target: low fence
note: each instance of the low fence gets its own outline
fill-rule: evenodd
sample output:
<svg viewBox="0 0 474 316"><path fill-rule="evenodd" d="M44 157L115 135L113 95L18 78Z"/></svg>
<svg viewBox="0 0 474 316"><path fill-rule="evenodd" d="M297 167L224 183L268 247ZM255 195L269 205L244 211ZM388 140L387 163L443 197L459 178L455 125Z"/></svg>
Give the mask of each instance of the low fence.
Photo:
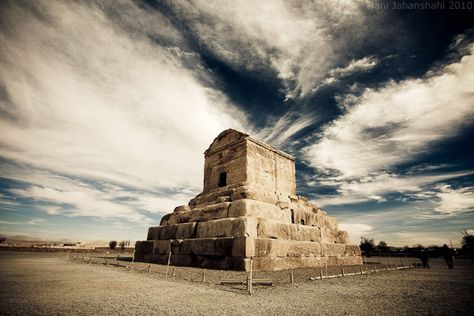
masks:
<svg viewBox="0 0 474 316"><path fill-rule="evenodd" d="M179 279L194 282L199 282L218 285L226 285L231 286L235 289L251 294L255 285L266 286L289 284L335 278L378 273L389 271L408 269L417 266L416 259L412 258L389 258L385 257L369 258L364 258L363 265L359 266L327 266L319 268L301 268L292 270L272 271L244 271L214 270L189 267L180 267L168 265L153 264L140 262L133 262L133 257L121 257L116 255L91 253L87 254L81 253L68 253L66 258L74 262L89 264L101 264L107 266L122 268L126 270L163 276L166 279Z"/></svg>

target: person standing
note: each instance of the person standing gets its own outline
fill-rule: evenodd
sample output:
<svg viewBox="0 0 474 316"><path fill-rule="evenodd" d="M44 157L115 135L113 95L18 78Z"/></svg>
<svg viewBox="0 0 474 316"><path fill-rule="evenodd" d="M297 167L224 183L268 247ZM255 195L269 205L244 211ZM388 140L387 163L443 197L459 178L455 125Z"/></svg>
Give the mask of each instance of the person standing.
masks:
<svg viewBox="0 0 474 316"><path fill-rule="evenodd" d="M453 269L454 251L454 250L450 248L445 244L444 244L442 248L442 254L444 258L449 269Z"/></svg>
<svg viewBox="0 0 474 316"><path fill-rule="evenodd" d="M421 249L420 257L421 263L422 261L423 268L430 268L428 261L429 259L429 255L427 251L423 249L422 251Z"/></svg>

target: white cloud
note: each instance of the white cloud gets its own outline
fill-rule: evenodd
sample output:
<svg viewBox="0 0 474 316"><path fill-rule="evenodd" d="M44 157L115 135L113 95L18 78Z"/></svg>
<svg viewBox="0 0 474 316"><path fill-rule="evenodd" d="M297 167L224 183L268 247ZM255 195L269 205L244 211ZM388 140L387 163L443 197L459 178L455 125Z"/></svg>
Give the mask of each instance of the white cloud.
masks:
<svg viewBox="0 0 474 316"><path fill-rule="evenodd" d="M1 194L0 196L0 206L2 206L2 209L5 210L13 209L16 207L21 205L21 204L10 198L4 198Z"/></svg>
<svg viewBox="0 0 474 316"><path fill-rule="evenodd" d="M222 94L211 86L212 80L201 66L198 58L187 51L180 32L159 13L143 10L134 4L127 2L90 4L42 1L33 3L8 3L2 7L1 17L7 27L0 30L0 86L1 90L0 105L0 148L4 159L0 171L3 177L28 183L28 188L11 190L19 196L49 203L45 210L53 214L127 220L139 223L151 223L147 213L163 213L171 211L175 205L184 203L201 189L204 151L221 130L233 127L244 131L248 130L245 116L230 104ZM151 37L165 41L168 46L161 46L152 41ZM115 14L109 10L120 10L120 15Z"/></svg>
<svg viewBox="0 0 474 316"><path fill-rule="evenodd" d="M0 31L1 53L0 84L6 94L0 101L0 110L5 113L0 119L0 146L3 158L41 170L51 171L70 177L86 178L149 190L158 190L165 187L191 187L199 191L202 179L203 152L219 132L231 126L246 131L244 116L229 104L224 96L211 87L204 86L196 77L207 77L206 73L192 73L183 65L183 61L171 50L155 45L145 36L137 32L128 33L124 29L132 23L139 27L145 24L161 34L168 34L169 42L179 43L181 39L177 30L173 33L170 24L160 20L160 15L140 12L137 8L125 12L124 25L118 25L97 6L90 4L53 2L45 1L27 4L25 9L18 3L10 3L2 8L2 18L8 27ZM47 194L67 199L74 197L67 193L36 188L30 193ZM134 20L133 16L140 16L141 20Z"/></svg>
<svg viewBox="0 0 474 316"><path fill-rule="evenodd" d="M278 76L286 85L287 97L305 96L318 86L330 70L346 59L348 49L361 44L360 40L370 27L368 17L364 16L361 4L365 1L351 1L343 0L302 2L274 1L255 1L248 0L224 4L220 1L199 1L190 3L186 1L174 1L173 5L177 14L186 21L200 42L206 45L211 52L235 68L246 68L252 70L276 71Z"/></svg>
<svg viewBox="0 0 474 316"><path fill-rule="evenodd" d="M34 218L30 220L27 223L30 225L40 225L45 223L46 221L44 219L38 218Z"/></svg>
<svg viewBox="0 0 474 316"><path fill-rule="evenodd" d="M32 168L7 168L0 169L5 177L30 184L27 188L17 189L10 189L9 192L14 194L18 198L30 198L37 201L46 202L47 205L39 208L50 214L70 216L91 216L96 218L117 219L140 223L150 223L154 221L148 215L155 214L163 214L173 211L175 206L186 203L196 192L183 189L178 191L159 192L132 190L128 188L113 184L100 182L96 183L91 183L81 180L58 175ZM21 206L29 202L22 201Z"/></svg>
<svg viewBox="0 0 474 316"><path fill-rule="evenodd" d="M420 219L438 219L461 215L470 212L474 212L474 187L463 187L455 189L446 184L438 184L433 190L424 192L416 197L420 199L430 202L431 207L430 209L420 213L416 217Z"/></svg>
<svg viewBox="0 0 474 316"><path fill-rule="evenodd" d="M436 187L441 191L437 193L437 197L440 199L439 204L435 210L438 212L446 214L455 214L463 212L474 211L474 188L470 187L465 187L458 189L454 189L447 185L441 185Z"/></svg>
<svg viewBox="0 0 474 316"><path fill-rule="evenodd" d="M333 84L337 82L342 78L357 73L367 72L376 67L378 63L378 59L374 57L370 56L366 57L356 60L352 60L347 66L331 69L328 73L329 76L322 81L322 85L329 85ZM318 87L314 89L316 91Z"/></svg>
<svg viewBox="0 0 474 316"><path fill-rule="evenodd" d="M324 128L320 140L308 148L305 154L308 161L312 166L323 169L337 170L344 178L363 177L370 173L388 170L397 164L411 160L428 151L433 143L455 135L465 126L472 124L474 115L472 100L474 93L474 45L470 44L470 55L463 56L461 60L447 65L437 72L420 79L410 79L399 82L391 82L378 89L366 89L357 99L352 95L347 96L352 100L353 105L341 116Z"/></svg>
<svg viewBox="0 0 474 316"><path fill-rule="evenodd" d="M33 186L26 189L11 189L11 192L21 197L60 204L61 208L55 207L45 209L52 214L59 214L71 216L87 216L105 218L119 218L141 223L153 221L126 206L114 203L102 197L101 192L88 189L83 189L79 191L62 191L50 188ZM61 207L65 205L70 207Z"/></svg>
<svg viewBox="0 0 474 316"><path fill-rule="evenodd" d="M349 204L365 202L372 200L380 202L385 202L383 195L393 192L404 193L409 193L413 196L427 195L424 186L437 182L472 174L474 171L466 171L464 172L457 172L433 174L429 175L425 174L413 176L401 176L384 172L356 179L347 180L342 177L338 177L321 181L325 185L337 187L338 195L320 196L315 202L321 206Z"/></svg>
<svg viewBox="0 0 474 316"><path fill-rule="evenodd" d="M24 222L20 222L10 221L0 220L0 225L11 225L24 224Z"/></svg>
<svg viewBox="0 0 474 316"><path fill-rule="evenodd" d="M341 77L349 75L358 72L364 72L374 68L378 63L377 59L373 57L365 57L357 60L353 60L345 67L341 67L333 69L329 71L329 75L333 76L334 77Z"/></svg>
<svg viewBox="0 0 474 316"><path fill-rule="evenodd" d="M0 224L3 225L41 225L47 222L43 219L39 218L34 218L30 220L25 222L23 221L10 221L0 220Z"/></svg>
<svg viewBox="0 0 474 316"><path fill-rule="evenodd" d="M260 130L255 136L256 138L261 139L265 142L277 147L281 146L283 144L293 137L299 132L305 128L312 125L316 123L318 119L318 117L314 115L302 115L292 112L288 112L273 123L268 124L271 126Z"/></svg>

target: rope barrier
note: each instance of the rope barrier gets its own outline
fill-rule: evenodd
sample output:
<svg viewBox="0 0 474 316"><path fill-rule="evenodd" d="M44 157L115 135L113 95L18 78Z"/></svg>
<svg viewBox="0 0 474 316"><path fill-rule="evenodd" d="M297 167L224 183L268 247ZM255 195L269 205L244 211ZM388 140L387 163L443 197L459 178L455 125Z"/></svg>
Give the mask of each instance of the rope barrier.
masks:
<svg viewBox="0 0 474 316"><path fill-rule="evenodd" d="M102 264L106 266L124 267L128 270L139 272L145 272L151 275L155 274L164 275L167 280L170 275L174 279L180 279L188 281L220 285L245 285L245 290L250 296L253 292L253 286L255 285L294 284L297 277L301 271L295 271L276 273L271 273L271 278L265 278L266 272L257 272L259 278L254 278L253 274L252 260L250 260L250 270L245 278L245 272L239 273L240 272L232 273L233 278L223 278L219 276L220 272L213 273L212 271L195 272L186 268L170 267L170 255L168 255L168 264L165 266L133 262L123 265L116 259L109 260L104 258L90 256L85 254L81 255L77 253L68 253L66 259L72 261L89 264ZM376 274L385 271L391 271L408 269L416 267L415 265L406 263L389 265L385 264L379 264L373 267L373 269L369 268L366 260L360 267L340 267L340 272L332 275L328 274L328 266L325 265L316 270L320 275L310 278L310 280L318 280L358 275L371 274ZM235 275L240 275L243 279L235 279ZM332 272L338 271L336 267L331 267Z"/></svg>

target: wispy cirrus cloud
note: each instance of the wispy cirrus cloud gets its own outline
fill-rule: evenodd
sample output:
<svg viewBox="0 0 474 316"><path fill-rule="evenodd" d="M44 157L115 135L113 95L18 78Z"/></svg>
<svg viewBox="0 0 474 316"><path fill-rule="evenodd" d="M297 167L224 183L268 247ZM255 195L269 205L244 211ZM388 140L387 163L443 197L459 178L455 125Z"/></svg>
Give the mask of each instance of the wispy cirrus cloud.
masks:
<svg viewBox="0 0 474 316"><path fill-rule="evenodd" d="M474 187L463 187L458 189L454 189L448 185L440 185L436 187L439 191L436 195L440 200L438 205L435 210L440 213L448 215L455 214L463 212L470 212L474 211Z"/></svg>
<svg viewBox="0 0 474 316"><path fill-rule="evenodd" d="M317 115L313 114L309 114L303 115L293 112L288 112L273 122L268 124L270 126L260 130L255 136L256 137L274 146L279 147L286 144L300 132L306 128L316 123L319 119Z"/></svg>
<svg viewBox="0 0 474 316"><path fill-rule="evenodd" d="M400 193L409 194L415 196L418 194L425 194L426 190L426 186L443 181L469 175L474 173L474 171L464 171L462 172L446 172L431 174L403 175L392 174L384 172L355 179L347 180L343 178L331 178L322 180L321 183L327 186L332 186L336 188L338 194L319 196L317 201L320 206L350 204L370 201L385 202L384 194L393 193Z"/></svg>
<svg viewBox="0 0 474 316"><path fill-rule="evenodd" d="M0 31L0 86L1 90L0 99L0 146L3 159L15 163L13 167L3 171L2 176L29 182L31 187L12 191L19 196L74 206L65 214L104 217L114 217L136 221L147 221L146 216L132 210L132 205L125 206L100 190L77 184L74 179L84 179L135 189L135 196L129 198L141 207L164 211L172 204L173 195L166 199L159 196L159 191L185 188L187 197L199 191L202 178L202 153L217 134L228 127L234 127L244 131L248 129L244 114L231 105L223 94L213 88L212 81L195 55L186 53L181 34L170 22L157 12L150 13L130 2L119 2L121 17L111 13L108 3L89 3L40 1L35 3L23 2L9 2L2 6L1 17L5 26ZM165 44L157 45L152 38L162 40ZM191 69L189 65L191 59L196 67ZM69 184L61 178L70 178ZM34 177L42 178L35 183Z"/></svg>
<svg viewBox="0 0 474 316"><path fill-rule="evenodd" d="M366 57L356 60L352 60L348 65L344 67L340 67L333 69L329 71L329 75L336 77L343 77L355 73L360 72L364 72L374 68L378 64L378 60L373 57Z"/></svg>
<svg viewBox="0 0 474 316"><path fill-rule="evenodd" d="M315 202L327 207L348 204L349 213L361 204L380 207L380 211L390 203L390 193L396 192L415 201L409 215L411 221L423 211L431 217L419 221L469 215L469 190L456 186L445 188L435 186L469 174L471 170L444 172L426 165L400 172L397 166L429 153L433 145L456 135L472 121L472 44L465 45L467 38L457 37L451 47L454 61L437 63L426 75L387 82L388 75L405 76L401 59L411 55L417 43L406 41L414 32L404 32L405 21L379 10L368 10L364 0L350 1L345 0L300 2L276 1L242 1L231 3L215 1L97 1L92 2L16 1L2 2L0 37L0 168L1 194L2 223L28 223L32 232L55 221L68 224L81 239L85 226L96 236L104 236L103 227L141 231L162 214L168 212L200 191L202 180L202 153L216 135L225 128L234 127L295 155L299 161L298 182L309 187L322 184L329 189ZM362 233L382 235L390 223L384 219L360 216L354 225L352 212L341 219L356 234ZM315 177L301 161L299 148L309 146L304 153L307 164L317 169ZM261 86L272 86L258 97L255 104L252 95ZM406 218L408 211L401 207L392 213ZM243 83L249 77L258 88ZM318 87L338 82L327 90ZM276 100L264 105L267 96ZM115 230L105 234L114 239ZM321 127L329 118L334 121Z"/></svg>
<svg viewBox="0 0 474 316"><path fill-rule="evenodd" d="M389 82L379 88L366 88L358 94L349 94L338 100L344 113L336 119L325 126L320 134L316 135L317 141L304 150L304 156L310 165L322 172L322 176L317 182L333 188L334 194L319 196L318 203L323 206L350 204L372 201L385 202L387 193L400 193L412 196L438 190L437 197L430 196L430 199L441 200L442 191L432 188L434 184L472 174L472 170L452 172L439 170L444 165L422 165L400 174L397 165L410 162L431 151L433 145L456 135L474 122L474 110L472 106L472 97L474 93L474 44L470 43L467 37L462 37L463 44L458 45L455 52L461 55L459 59L443 64L438 64L424 76L418 79L409 79L396 82ZM449 195L446 191L444 210L452 202L451 208L456 209L455 199L448 199Z"/></svg>
<svg viewBox="0 0 474 316"><path fill-rule="evenodd" d="M62 191L52 188L32 186L25 189L12 189L11 192L18 196L25 198L53 203L55 206L51 206L45 207L45 211L51 214L57 215L78 216L86 216L102 218L117 218L142 223L152 221L134 210L118 203L114 203L106 198L102 197L99 191L95 191L85 188L75 191Z"/></svg>
<svg viewBox="0 0 474 316"><path fill-rule="evenodd" d="M141 224L150 224L153 220L154 215L158 216L171 211L177 205L186 203L194 193L191 189L184 189L175 191L171 188L164 193L153 189L147 190L126 187L107 182L87 180L56 174L50 171L37 169L29 166L2 164L0 172L8 179L21 183L21 188L14 188L5 190L16 199L11 203L7 203L13 208L23 205L35 205L40 210L52 215L59 215L73 217L82 216L125 221ZM5 197L6 202L12 201Z"/></svg>
<svg viewBox="0 0 474 316"><path fill-rule="evenodd" d="M369 16L364 10L366 1L347 1L343 0L327 1L318 1L307 2L267 1L241 1L225 5L218 1L200 1L196 2L174 1L171 6L177 18L184 20L201 45L205 45L211 53L235 68L245 68L249 70L260 70L268 72L276 72L278 78L284 82L287 98L304 96L313 93L330 72L339 74L369 67L373 62L366 59L351 62L346 68L337 68L353 59L347 52L350 48L358 47L371 40L367 31L379 12L372 12Z"/></svg>
<svg viewBox="0 0 474 316"><path fill-rule="evenodd" d="M39 218L32 218L32 219L25 222L26 221L10 221L0 220L0 224L3 225L41 225L46 223L47 222L43 219Z"/></svg>
<svg viewBox="0 0 474 316"><path fill-rule="evenodd" d="M450 185L443 183L437 185L431 190L427 190L415 196L420 200L430 202L431 208L417 215L416 218L423 219L438 219L447 218L471 212L474 212L474 187L466 187L454 188Z"/></svg>
<svg viewBox="0 0 474 316"><path fill-rule="evenodd" d="M376 67L379 62L378 59L372 56L364 57L360 59L356 60L352 60L347 66L343 67L339 67L332 69L328 72L328 76L322 81L322 85L328 85L333 84L337 82L343 78L354 74L363 73L367 72Z"/></svg>

